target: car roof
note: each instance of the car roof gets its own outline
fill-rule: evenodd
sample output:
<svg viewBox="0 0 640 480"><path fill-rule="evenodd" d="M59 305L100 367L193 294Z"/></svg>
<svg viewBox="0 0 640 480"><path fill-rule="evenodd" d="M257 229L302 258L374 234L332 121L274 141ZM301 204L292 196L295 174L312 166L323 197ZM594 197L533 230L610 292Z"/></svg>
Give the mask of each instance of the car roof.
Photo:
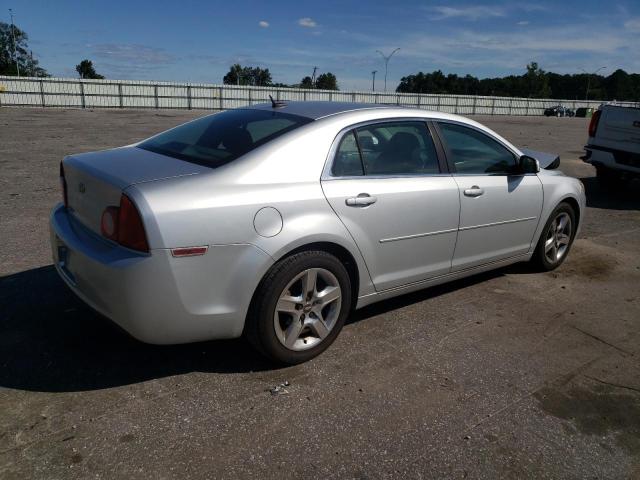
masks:
<svg viewBox="0 0 640 480"><path fill-rule="evenodd" d="M273 107L271 103L256 104L249 107L243 107L248 109L267 110L271 110L300 116L315 120L332 115L362 110L398 108L396 105L385 105L365 103L349 102L317 101L282 101L281 106Z"/></svg>

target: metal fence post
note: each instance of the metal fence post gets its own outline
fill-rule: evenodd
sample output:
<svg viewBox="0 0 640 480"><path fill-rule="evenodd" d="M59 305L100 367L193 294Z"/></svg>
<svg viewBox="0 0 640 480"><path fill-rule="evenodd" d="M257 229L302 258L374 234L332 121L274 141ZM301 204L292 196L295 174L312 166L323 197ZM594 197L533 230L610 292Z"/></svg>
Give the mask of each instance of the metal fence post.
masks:
<svg viewBox="0 0 640 480"><path fill-rule="evenodd" d="M440 111L441 98L439 94L437 97L437 111Z"/></svg>
<svg viewBox="0 0 640 480"><path fill-rule="evenodd" d="M123 108L123 101L122 88L122 84L118 83L118 90L119 104L119 108Z"/></svg>
<svg viewBox="0 0 640 480"><path fill-rule="evenodd" d="M495 113L495 98L492 98L491 113L491 115L494 115Z"/></svg>
<svg viewBox="0 0 640 480"><path fill-rule="evenodd" d="M530 99L527 99L526 101L526 105L525 116L527 116L529 115L530 103Z"/></svg>
<svg viewBox="0 0 640 480"><path fill-rule="evenodd" d="M508 110L509 113L507 114L511 115L513 114L512 109L513 100L512 97L509 101Z"/></svg>
<svg viewBox="0 0 640 480"><path fill-rule="evenodd" d="M422 97L421 95L417 95L417 108L421 109L421 97Z"/></svg>
<svg viewBox="0 0 640 480"><path fill-rule="evenodd" d="M190 111L192 107L191 98L191 86L189 85L187 85L187 107Z"/></svg>
<svg viewBox="0 0 640 480"><path fill-rule="evenodd" d="M154 85L154 104L156 109L160 108L159 107L158 90L158 84Z"/></svg>
<svg viewBox="0 0 640 480"><path fill-rule="evenodd" d="M472 113L474 116L476 113L477 97L474 96L473 98Z"/></svg>
<svg viewBox="0 0 640 480"><path fill-rule="evenodd" d="M223 110L223 87L219 87L219 109L222 110Z"/></svg>
<svg viewBox="0 0 640 480"><path fill-rule="evenodd" d="M81 97L81 105L83 109L86 108L85 95L84 84L85 83L81 81L79 82Z"/></svg>
<svg viewBox="0 0 640 480"><path fill-rule="evenodd" d="M457 114L458 114L459 97L457 95L455 98L455 102L454 113Z"/></svg>
<svg viewBox="0 0 640 480"><path fill-rule="evenodd" d="M40 90L41 96L41 101L42 107L45 107L46 105L45 101L45 97L43 85L43 80L40 80L39 83Z"/></svg>

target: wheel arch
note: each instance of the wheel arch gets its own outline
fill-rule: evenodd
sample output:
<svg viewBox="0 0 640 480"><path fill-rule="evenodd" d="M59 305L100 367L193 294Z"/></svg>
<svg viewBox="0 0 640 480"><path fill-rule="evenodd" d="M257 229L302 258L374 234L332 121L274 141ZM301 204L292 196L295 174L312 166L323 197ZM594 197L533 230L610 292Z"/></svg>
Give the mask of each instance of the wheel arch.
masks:
<svg viewBox="0 0 640 480"><path fill-rule="evenodd" d="M577 233L581 218L581 211L579 202L575 198L571 196L566 196L560 200L554 209L561 203L566 203L570 205L574 211L575 215L576 228L574 228L574 235Z"/></svg>
<svg viewBox="0 0 640 480"><path fill-rule="evenodd" d="M301 252L317 250L326 252L338 258L345 267L349 276L352 292L350 309L354 309L358 299L361 280L361 274L355 256L345 247L337 243L330 241L313 241L295 247L281 254L278 258L274 258L274 264L279 262L291 256ZM255 289L254 296L258 289Z"/></svg>

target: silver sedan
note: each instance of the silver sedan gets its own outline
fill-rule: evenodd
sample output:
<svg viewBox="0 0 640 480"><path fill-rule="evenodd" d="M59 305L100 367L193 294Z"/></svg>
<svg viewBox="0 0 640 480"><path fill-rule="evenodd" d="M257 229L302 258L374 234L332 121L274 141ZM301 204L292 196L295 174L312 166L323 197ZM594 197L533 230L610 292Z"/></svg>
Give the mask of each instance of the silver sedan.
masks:
<svg viewBox="0 0 640 480"><path fill-rule="evenodd" d="M326 102L275 102L205 116L128 147L69 156L59 165L64 200L51 213L51 244L55 266L61 277L81 299L140 340L159 345L246 336L261 352L280 362L299 363L318 355L333 342L351 311L377 301L521 261L531 261L541 270L552 270L564 261L585 215L585 198L582 183L554 169L560 160L552 156L521 150L477 122L458 116L416 109Z"/></svg>

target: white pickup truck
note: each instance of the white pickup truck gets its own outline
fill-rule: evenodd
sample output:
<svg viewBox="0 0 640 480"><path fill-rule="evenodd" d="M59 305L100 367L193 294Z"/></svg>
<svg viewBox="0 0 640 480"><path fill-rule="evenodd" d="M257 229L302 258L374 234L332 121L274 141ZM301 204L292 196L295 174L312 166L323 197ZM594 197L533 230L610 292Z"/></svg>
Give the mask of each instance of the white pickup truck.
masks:
<svg viewBox="0 0 640 480"><path fill-rule="evenodd" d="M604 104L593 114L589 127L589 137L582 160L595 166L599 183L606 188L615 188L626 181L635 177L640 178L640 105L635 107L610 104Z"/></svg>

